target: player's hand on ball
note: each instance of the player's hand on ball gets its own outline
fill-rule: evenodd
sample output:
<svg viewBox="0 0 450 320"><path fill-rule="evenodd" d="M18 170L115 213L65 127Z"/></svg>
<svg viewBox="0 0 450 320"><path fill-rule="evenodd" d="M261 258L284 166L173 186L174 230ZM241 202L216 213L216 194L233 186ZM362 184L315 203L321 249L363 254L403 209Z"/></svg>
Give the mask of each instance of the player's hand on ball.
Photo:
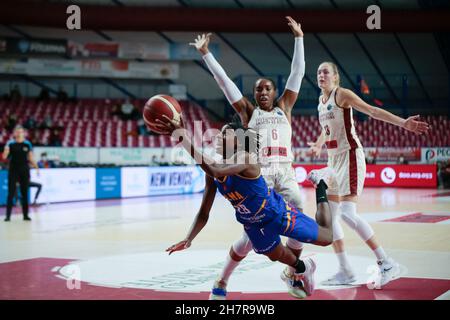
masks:
<svg viewBox="0 0 450 320"><path fill-rule="evenodd" d="M313 156L318 157L320 157L322 147L317 145L315 142L309 142L307 143L310 147L309 151L312 152Z"/></svg>
<svg viewBox="0 0 450 320"><path fill-rule="evenodd" d="M177 243L166 249L166 252L169 252L169 256L172 252L184 250L190 247L191 245L191 241L189 240L184 240Z"/></svg>
<svg viewBox="0 0 450 320"><path fill-rule="evenodd" d="M206 34L198 35L194 42L188 44L194 46L195 46L196 49L204 55L208 53L209 52L208 47L210 41L211 33Z"/></svg>
<svg viewBox="0 0 450 320"><path fill-rule="evenodd" d="M165 115L163 115L161 116L167 120L166 122L165 122L158 119L154 120L158 123L157 125L166 132L170 134L174 132L175 130L184 128L183 118L181 117L180 116L180 121L178 121L171 119Z"/></svg>
<svg viewBox="0 0 450 320"><path fill-rule="evenodd" d="M291 29L295 37L303 37L304 35L304 34L301 28L301 24L296 22L292 17L288 16L286 16L286 18L288 21L288 25Z"/></svg>
<svg viewBox="0 0 450 320"><path fill-rule="evenodd" d="M412 116L407 118L404 124L404 128L409 131L413 132L417 134L421 134L427 132L429 128L429 127L428 123L422 121L418 121L418 120L420 116L416 115L417 116Z"/></svg>

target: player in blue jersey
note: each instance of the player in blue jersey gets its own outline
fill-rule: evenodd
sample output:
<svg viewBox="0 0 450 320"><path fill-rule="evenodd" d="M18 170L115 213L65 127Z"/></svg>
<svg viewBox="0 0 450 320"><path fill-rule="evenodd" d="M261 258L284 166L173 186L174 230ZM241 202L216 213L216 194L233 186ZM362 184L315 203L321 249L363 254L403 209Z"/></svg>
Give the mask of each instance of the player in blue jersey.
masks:
<svg viewBox="0 0 450 320"><path fill-rule="evenodd" d="M161 126L178 138L183 146L191 155L206 173L206 183L201 207L185 239L170 247L166 251L170 253L188 248L193 240L206 224L217 190L232 204L235 209L236 219L243 225L256 253L263 254L273 261L278 261L292 267L296 270L292 286L298 288L303 288L306 295L311 295L314 289L314 273L316 266L312 258L299 259L292 251L281 243L280 235L295 239L299 241L324 246L330 245L332 241L332 220L326 194L327 187L323 179L317 184L316 193L317 209L315 221L287 203L280 194L269 188L261 174L261 169L257 161L257 132L251 129L246 129L239 123L231 123L224 126L221 132L223 140L222 148L223 164L219 164L195 148L191 141L189 133L183 128L183 124L172 121L167 118L168 123L159 122Z"/></svg>

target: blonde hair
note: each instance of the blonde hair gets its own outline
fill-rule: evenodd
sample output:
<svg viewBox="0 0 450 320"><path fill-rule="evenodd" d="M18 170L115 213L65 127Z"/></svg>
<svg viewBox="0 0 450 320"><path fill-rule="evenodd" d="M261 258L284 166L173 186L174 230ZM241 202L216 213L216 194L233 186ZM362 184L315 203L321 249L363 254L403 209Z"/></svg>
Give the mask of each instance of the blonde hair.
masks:
<svg viewBox="0 0 450 320"><path fill-rule="evenodd" d="M321 65L326 64L330 65L333 71L336 76L336 81L334 81L335 86L340 86L340 76L338 68L336 64L332 62L326 61L325 61L320 64Z"/></svg>

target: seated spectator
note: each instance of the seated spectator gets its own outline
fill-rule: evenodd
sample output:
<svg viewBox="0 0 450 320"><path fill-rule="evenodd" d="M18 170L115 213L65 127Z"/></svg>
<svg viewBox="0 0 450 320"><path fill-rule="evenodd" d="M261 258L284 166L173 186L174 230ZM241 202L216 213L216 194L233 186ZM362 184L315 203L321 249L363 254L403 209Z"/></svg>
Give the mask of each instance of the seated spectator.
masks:
<svg viewBox="0 0 450 320"><path fill-rule="evenodd" d="M397 160L397 164L408 164L408 161L404 158L403 154L400 154L399 158Z"/></svg>
<svg viewBox="0 0 450 320"><path fill-rule="evenodd" d="M50 98L49 90L46 88L42 88L39 95L36 100L39 102L40 101L48 101Z"/></svg>
<svg viewBox="0 0 450 320"><path fill-rule="evenodd" d="M50 115L47 115L43 120L39 127L41 129L53 129L53 121Z"/></svg>
<svg viewBox="0 0 450 320"><path fill-rule="evenodd" d="M24 128L31 130L35 129L37 127L37 123L34 117L35 116L30 116L25 122L24 124Z"/></svg>
<svg viewBox="0 0 450 320"><path fill-rule="evenodd" d="M122 120L131 120L133 116L134 106L134 105L130 103L129 99L128 99L122 104L121 108L121 112L123 116L122 115Z"/></svg>
<svg viewBox="0 0 450 320"><path fill-rule="evenodd" d="M150 165L153 166L158 166L159 164L159 162L156 155L153 155Z"/></svg>
<svg viewBox="0 0 450 320"><path fill-rule="evenodd" d="M139 109L136 105L133 105L133 109L130 116L131 120L137 120L142 119L142 114Z"/></svg>
<svg viewBox="0 0 450 320"><path fill-rule="evenodd" d="M59 130L55 129L54 131L53 129L49 137L49 141L48 145L57 147L62 146L62 142L61 135Z"/></svg>
<svg viewBox="0 0 450 320"><path fill-rule="evenodd" d="M149 132L149 130L146 125L144 120L141 117L137 122L137 131L138 135L146 136L150 135Z"/></svg>
<svg viewBox="0 0 450 320"><path fill-rule="evenodd" d="M41 159L37 162L39 168L54 168L54 164L53 161L52 161L47 158L47 154L48 153L45 152L41 153Z"/></svg>
<svg viewBox="0 0 450 320"><path fill-rule="evenodd" d="M13 113L14 114L9 114L6 125L6 130L7 128L8 132L12 132L12 131L15 127L17 123L17 115Z"/></svg>
<svg viewBox="0 0 450 320"><path fill-rule="evenodd" d="M112 107L110 115L113 116L118 116L121 120L123 116L120 106L118 104L114 104Z"/></svg>
<svg viewBox="0 0 450 320"><path fill-rule="evenodd" d="M69 98L67 93L62 86L59 86L59 88L57 94L57 100L63 102L67 102Z"/></svg>

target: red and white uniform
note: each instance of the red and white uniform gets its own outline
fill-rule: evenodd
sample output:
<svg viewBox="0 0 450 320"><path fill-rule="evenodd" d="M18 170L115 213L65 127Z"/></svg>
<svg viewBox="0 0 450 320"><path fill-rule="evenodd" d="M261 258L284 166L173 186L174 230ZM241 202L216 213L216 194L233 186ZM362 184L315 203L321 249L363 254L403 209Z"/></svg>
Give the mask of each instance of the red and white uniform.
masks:
<svg viewBox="0 0 450 320"><path fill-rule="evenodd" d="M319 99L319 103L318 108L320 125L325 133L326 138L325 142L328 154L328 167L332 168L336 175L336 181L329 186L329 194L342 196L349 195L360 195L363 188L366 170L365 158L363 148L356 134L354 125L352 108L342 108L336 102L336 92L340 88L333 89L327 101L323 101L323 95Z"/></svg>
<svg viewBox="0 0 450 320"><path fill-rule="evenodd" d="M296 177L295 171L292 166L293 156L291 145L292 133L292 128L285 113L279 107L275 107L270 111L265 111L258 107L253 112L252 116L249 122L248 127L255 129L258 133L260 137L259 144L259 155L258 160L261 165L262 173L268 186L275 189L279 193L287 200L292 203L298 208L303 208L302 199Z"/></svg>

